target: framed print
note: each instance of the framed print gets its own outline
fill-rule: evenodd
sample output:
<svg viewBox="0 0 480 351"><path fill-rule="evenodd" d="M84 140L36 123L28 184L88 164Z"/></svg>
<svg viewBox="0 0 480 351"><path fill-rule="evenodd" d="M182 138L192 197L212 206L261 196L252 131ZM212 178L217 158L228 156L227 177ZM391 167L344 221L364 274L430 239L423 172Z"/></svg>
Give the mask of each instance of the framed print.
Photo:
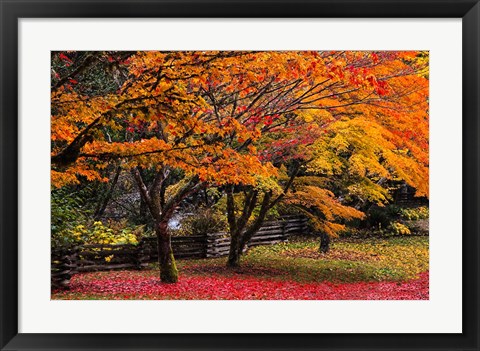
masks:
<svg viewBox="0 0 480 351"><path fill-rule="evenodd" d="M225 2L219 1L96 1L2 1L1 236L1 348L7 350L46 349L333 349L433 349L478 350L478 190L479 2L427 0L419 3L378 1Z"/></svg>

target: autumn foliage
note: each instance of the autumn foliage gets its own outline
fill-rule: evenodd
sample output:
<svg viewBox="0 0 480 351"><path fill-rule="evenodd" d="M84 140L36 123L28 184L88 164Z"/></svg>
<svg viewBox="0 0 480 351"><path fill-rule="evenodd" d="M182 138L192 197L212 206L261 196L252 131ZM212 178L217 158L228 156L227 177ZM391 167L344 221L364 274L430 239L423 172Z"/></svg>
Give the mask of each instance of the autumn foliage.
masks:
<svg viewBox="0 0 480 351"><path fill-rule="evenodd" d="M417 67L416 52L264 52L260 53L226 52L140 52L117 64L126 66L128 77L116 91L98 95L82 94L81 83L71 77L67 83L52 91L52 185L59 186L73 182L80 176L90 179L103 179L99 171L111 158L123 158L125 167L169 164L200 176L202 180L217 183L255 183L254 175L267 175L276 173L264 160L286 155L286 144L304 144L314 141L319 133L332 133L343 126L332 126L334 121L356 120L348 131L367 134L371 140L364 141L364 146L374 145L379 149L389 149L393 154L386 154L388 164L396 165L401 151L410 153L410 160L428 166L428 80L419 74L425 68L421 60ZM76 141L87 135L69 168L55 170L58 156ZM272 141L267 153L256 150L253 145L263 134L283 133L283 139ZM350 136L337 133L332 149L337 155L352 143ZM351 167L354 172L380 172L373 163L359 170L361 156L356 156ZM416 172L401 173L424 194L428 192L428 182L411 179ZM67 53L60 53L58 57L67 64L73 64ZM98 60L113 60L107 53L98 54ZM356 116L362 116L363 126L357 120ZM381 137L389 137L379 146ZM370 160L370 155L362 155L364 160ZM336 165L332 159L330 170Z"/></svg>

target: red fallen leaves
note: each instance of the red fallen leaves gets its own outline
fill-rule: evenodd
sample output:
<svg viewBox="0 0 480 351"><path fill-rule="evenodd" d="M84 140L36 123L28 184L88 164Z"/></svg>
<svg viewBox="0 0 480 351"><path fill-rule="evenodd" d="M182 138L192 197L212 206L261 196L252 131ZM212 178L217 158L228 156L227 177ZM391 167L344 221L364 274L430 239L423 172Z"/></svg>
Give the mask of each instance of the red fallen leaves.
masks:
<svg viewBox="0 0 480 351"><path fill-rule="evenodd" d="M62 61L70 63L70 64L74 62L69 58L69 57L62 53L61 54L60 52L59 57Z"/></svg>
<svg viewBox="0 0 480 351"><path fill-rule="evenodd" d="M71 290L63 292L54 292L53 299L82 299L87 295L91 298L119 300L128 299L146 299L150 300L163 299L198 300L355 300L429 300L429 273L424 271L417 279L406 282L366 282L334 284L329 282L309 283L303 283L265 279L259 279L251 276L247 277L226 277L218 275L213 275L208 277L183 275L181 280L175 284L164 284L155 276L136 271L122 271L118 272L94 273L79 274L73 277L70 285Z"/></svg>

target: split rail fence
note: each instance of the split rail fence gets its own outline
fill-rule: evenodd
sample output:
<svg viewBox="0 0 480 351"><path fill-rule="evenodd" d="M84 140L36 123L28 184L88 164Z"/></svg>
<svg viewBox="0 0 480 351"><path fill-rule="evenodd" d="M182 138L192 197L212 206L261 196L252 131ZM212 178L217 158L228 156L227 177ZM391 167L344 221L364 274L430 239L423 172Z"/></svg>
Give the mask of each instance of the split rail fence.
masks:
<svg viewBox="0 0 480 351"><path fill-rule="evenodd" d="M139 244L135 245L130 244L118 245L85 245L67 248L65 247L52 250L51 257L51 277L52 287L57 288L67 287L71 276L76 273L120 269L142 269L152 262L156 262L158 258L156 238L143 238ZM227 256L229 251L230 238L225 232L194 236L172 236L172 247L175 258L209 258ZM288 216L275 221L266 221L250 240L247 246L252 247L260 245L270 245L288 241L289 236L307 233L308 228L306 217Z"/></svg>

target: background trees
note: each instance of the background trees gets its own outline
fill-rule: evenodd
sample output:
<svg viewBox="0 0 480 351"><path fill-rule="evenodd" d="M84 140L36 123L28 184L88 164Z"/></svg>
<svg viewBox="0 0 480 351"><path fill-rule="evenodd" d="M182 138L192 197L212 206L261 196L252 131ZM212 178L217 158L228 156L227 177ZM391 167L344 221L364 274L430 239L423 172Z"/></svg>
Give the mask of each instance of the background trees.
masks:
<svg viewBox="0 0 480 351"><path fill-rule="evenodd" d="M95 212L100 215L109 199L121 172L129 172L136 183L143 204L148 211L158 240L159 259L162 282L176 282L178 277L171 248L168 224L178 206L201 189L215 188L225 195L229 233L232 239L228 265L237 266L243 249L270 211L281 201L298 207L312 218L318 230L332 236L343 229L343 221L363 216L359 210L348 205L366 202L384 203L389 197L384 188L385 180L401 179L417 189L419 195L428 195L428 55L416 52L150 52L64 52L52 54L52 186L58 188L90 181L111 183L101 191L101 201Z"/></svg>

